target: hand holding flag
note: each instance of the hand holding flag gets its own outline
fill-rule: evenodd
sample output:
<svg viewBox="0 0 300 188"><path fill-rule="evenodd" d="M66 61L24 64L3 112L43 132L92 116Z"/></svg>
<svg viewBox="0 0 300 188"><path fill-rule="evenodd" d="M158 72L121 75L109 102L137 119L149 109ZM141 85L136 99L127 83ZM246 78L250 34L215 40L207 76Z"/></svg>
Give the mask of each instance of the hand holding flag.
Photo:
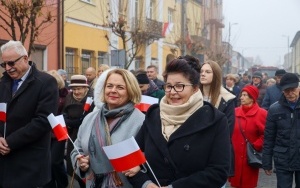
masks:
<svg viewBox="0 0 300 188"><path fill-rule="evenodd" d="M129 170L144 163L146 163L148 166L157 183L159 187L161 187L155 175L145 157L143 153L139 147L134 137L130 138L116 144L108 146L104 146L103 149L115 171L120 172Z"/></svg>
<svg viewBox="0 0 300 188"><path fill-rule="evenodd" d="M132 137L128 139L113 145L108 146L104 146L103 149L105 153L110 161L114 169L118 172L120 172L128 170L132 168L140 165L146 162L146 159L135 140L134 137Z"/></svg>

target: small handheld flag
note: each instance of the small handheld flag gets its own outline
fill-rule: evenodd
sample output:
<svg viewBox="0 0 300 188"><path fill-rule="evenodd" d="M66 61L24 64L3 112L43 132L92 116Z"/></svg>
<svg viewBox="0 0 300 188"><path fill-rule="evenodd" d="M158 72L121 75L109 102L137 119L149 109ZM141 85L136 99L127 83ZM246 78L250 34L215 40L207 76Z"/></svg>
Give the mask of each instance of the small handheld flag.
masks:
<svg viewBox="0 0 300 188"><path fill-rule="evenodd" d="M6 112L7 104L5 103L0 103L0 121L5 122L6 122Z"/></svg>
<svg viewBox="0 0 300 188"><path fill-rule="evenodd" d="M140 165L146 162L146 159L135 140L134 137L132 137L128 139L113 145L108 146L104 146L103 149L111 163L113 167L117 172L121 172L132 168Z"/></svg>
<svg viewBox="0 0 300 188"><path fill-rule="evenodd" d="M151 96L142 95L142 98L140 103L135 105L135 109L136 108L143 112L147 112L147 111L152 104L154 104L158 103L158 98L150 97Z"/></svg>
<svg viewBox="0 0 300 188"><path fill-rule="evenodd" d="M57 115L59 116L55 116L59 123L65 130L67 133L68 133L65 121L63 115Z"/></svg>
<svg viewBox="0 0 300 188"><path fill-rule="evenodd" d="M89 111L90 108L92 103L93 103L93 101L92 97L87 97L87 99L84 106L84 110L85 112Z"/></svg>
<svg viewBox="0 0 300 188"><path fill-rule="evenodd" d="M62 126L57 119L53 114L52 112L47 118L52 128L55 135L59 142L60 141L68 139L68 135L66 131Z"/></svg>

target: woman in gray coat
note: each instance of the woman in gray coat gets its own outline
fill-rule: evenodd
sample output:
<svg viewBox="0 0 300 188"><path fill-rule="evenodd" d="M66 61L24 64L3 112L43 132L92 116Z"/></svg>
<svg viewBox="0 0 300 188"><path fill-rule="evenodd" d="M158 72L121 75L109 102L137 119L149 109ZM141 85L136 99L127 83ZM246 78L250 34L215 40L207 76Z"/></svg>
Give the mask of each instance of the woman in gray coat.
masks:
<svg viewBox="0 0 300 188"><path fill-rule="evenodd" d="M136 135L140 128L144 119L144 114L138 110L133 106L141 101L141 93L138 84L134 75L128 71L123 69L113 69L102 73L96 84L94 95L95 104L97 109L92 112L85 117L81 126L80 127L75 145L78 149L80 153L79 154L75 148L71 153L71 159L76 172L80 177L86 179L86 187L95 187L97 188L108 187L112 188L117 187L118 183L122 187L131 188L131 185L123 174L114 172L113 168L110 163L102 148L104 146L115 144Z"/></svg>

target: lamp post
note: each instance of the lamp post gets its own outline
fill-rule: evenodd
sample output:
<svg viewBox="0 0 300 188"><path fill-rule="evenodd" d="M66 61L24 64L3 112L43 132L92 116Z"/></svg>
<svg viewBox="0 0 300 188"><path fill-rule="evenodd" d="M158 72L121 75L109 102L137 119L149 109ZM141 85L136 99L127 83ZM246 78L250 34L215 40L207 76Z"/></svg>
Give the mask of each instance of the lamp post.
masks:
<svg viewBox="0 0 300 188"><path fill-rule="evenodd" d="M228 43L228 51L229 59L227 67L227 73L230 73L230 69L231 65L230 66L232 55L230 48L231 44L230 45L231 31L231 26L239 24L237 23L230 23L229 21L229 28Z"/></svg>
<svg viewBox="0 0 300 188"><path fill-rule="evenodd" d="M290 65L290 61L289 52L289 36L286 35L282 35L282 37L286 37L287 39L287 66L291 66L293 65Z"/></svg>

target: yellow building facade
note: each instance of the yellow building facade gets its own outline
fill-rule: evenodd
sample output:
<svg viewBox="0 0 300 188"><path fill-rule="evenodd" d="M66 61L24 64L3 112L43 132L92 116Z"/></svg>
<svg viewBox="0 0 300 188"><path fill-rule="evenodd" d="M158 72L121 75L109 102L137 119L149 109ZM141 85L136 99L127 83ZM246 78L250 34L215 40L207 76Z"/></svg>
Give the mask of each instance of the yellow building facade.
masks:
<svg viewBox="0 0 300 188"><path fill-rule="evenodd" d="M146 69L146 67L152 64L156 65L159 69L159 73L162 73L166 64L174 58L183 54L199 55L202 51L197 50L197 44L203 40L204 19L203 18L203 1L197 0L178 1L170 0L107 0L103 1L95 0L66 0L64 6L64 47L65 51L64 62L64 68L70 76L74 74L84 74L85 69L91 66L97 69L99 65L103 63L111 66L126 65L129 70L141 68ZM132 61L131 65L122 57L123 42L121 38L112 32L112 25L121 21L125 23L122 29L126 30L126 41L125 46L127 59ZM139 46L130 50L137 40L140 42ZM118 58L113 54L117 53ZM136 49L139 49L136 54Z"/></svg>

